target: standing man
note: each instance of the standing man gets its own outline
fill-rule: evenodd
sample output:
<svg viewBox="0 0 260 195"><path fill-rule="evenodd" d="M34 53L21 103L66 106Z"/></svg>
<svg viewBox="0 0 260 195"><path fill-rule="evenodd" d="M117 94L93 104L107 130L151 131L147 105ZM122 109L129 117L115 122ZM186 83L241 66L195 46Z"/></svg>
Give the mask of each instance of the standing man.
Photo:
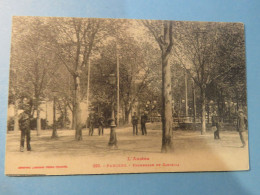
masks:
<svg viewBox="0 0 260 195"><path fill-rule="evenodd" d="M220 129L220 125L219 116L218 118L217 114L215 110L212 116L212 128L214 131L214 139L220 139L219 133Z"/></svg>
<svg viewBox="0 0 260 195"><path fill-rule="evenodd" d="M244 135L243 135L246 129L246 127L245 123L247 119L247 118L244 114L242 110L243 109L239 109L238 111L237 126L237 131L239 132L241 143L242 141L242 146L240 147L244 148L246 144L244 139Z"/></svg>
<svg viewBox="0 0 260 195"><path fill-rule="evenodd" d="M94 128L94 124L95 122L93 114L90 114L89 119L89 136L92 136L93 134Z"/></svg>
<svg viewBox="0 0 260 195"><path fill-rule="evenodd" d="M24 150L24 146L25 138L26 136L27 151L31 151L30 140L30 125L31 117L30 110L29 106L26 105L23 112L21 113L19 121L19 125L21 132L20 149L21 152L25 151Z"/></svg>
<svg viewBox="0 0 260 195"><path fill-rule="evenodd" d="M99 133L99 137L102 133L103 136L104 130L104 117L103 119L102 113L101 113L98 119L98 125Z"/></svg>
<svg viewBox="0 0 260 195"><path fill-rule="evenodd" d="M133 135L136 135L134 134L138 135L138 116L137 118L136 112L134 112L134 116L132 116L132 120L133 130Z"/></svg>
<svg viewBox="0 0 260 195"><path fill-rule="evenodd" d="M146 127L147 117L147 116L144 112L141 117L141 125L142 135L147 135Z"/></svg>

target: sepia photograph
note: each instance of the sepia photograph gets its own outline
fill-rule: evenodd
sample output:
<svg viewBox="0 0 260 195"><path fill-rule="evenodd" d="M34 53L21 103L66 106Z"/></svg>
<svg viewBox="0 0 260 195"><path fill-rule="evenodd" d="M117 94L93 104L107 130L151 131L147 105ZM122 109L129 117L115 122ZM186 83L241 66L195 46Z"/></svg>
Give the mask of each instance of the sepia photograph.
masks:
<svg viewBox="0 0 260 195"><path fill-rule="evenodd" d="M13 16L12 27L8 103L8 116L6 138L5 174L11 176L56 175L101 174L171 172L230 171L249 170L247 96L246 75L245 36L243 23L123 19L51 17Z"/></svg>

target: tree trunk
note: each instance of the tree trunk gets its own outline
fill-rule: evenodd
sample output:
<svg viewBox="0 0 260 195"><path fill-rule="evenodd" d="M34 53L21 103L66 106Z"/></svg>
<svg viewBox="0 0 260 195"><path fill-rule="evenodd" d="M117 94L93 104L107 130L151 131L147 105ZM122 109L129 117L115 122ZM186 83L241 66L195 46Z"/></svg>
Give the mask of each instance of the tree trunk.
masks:
<svg viewBox="0 0 260 195"><path fill-rule="evenodd" d="M81 122L81 110L79 106L78 106L77 110L76 121L76 132L75 139L78 141L82 140L82 130L83 126Z"/></svg>
<svg viewBox="0 0 260 195"><path fill-rule="evenodd" d="M211 108L208 104L207 109L207 117L208 115L207 122L209 125L210 121L210 108Z"/></svg>
<svg viewBox="0 0 260 195"><path fill-rule="evenodd" d="M184 70L185 72L184 71L185 77L185 116L188 117L188 86L187 75L186 70Z"/></svg>
<svg viewBox="0 0 260 195"><path fill-rule="evenodd" d="M202 86L201 89L201 103L202 107L201 112L201 133L202 135L206 133L206 101L205 92L206 88Z"/></svg>
<svg viewBox="0 0 260 195"><path fill-rule="evenodd" d="M40 113L39 102L39 98L36 98L37 103L36 101L37 108L36 106L37 112L37 136L39 136L41 132L41 124Z"/></svg>
<svg viewBox="0 0 260 195"><path fill-rule="evenodd" d="M129 117L131 109L128 109L126 105L125 108L125 122L124 120L125 124L129 124L130 122L130 117Z"/></svg>
<svg viewBox="0 0 260 195"><path fill-rule="evenodd" d="M236 114L238 112L239 108L239 97L237 92L236 95L236 104L237 102L236 109Z"/></svg>
<svg viewBox="0 0 260 195"><path fill-rule="evenodd" d="M225 112L225 101L222 90L221 93L221 106L222 112L221 110L222 114L222 122L224 122Z"/></svg>
<svg viewBox="0 0 260 195"><path fill-rule="evenodd" d="M163 32L158 34L151 24L148 22L144 22L144 24L150 31L153 35L159 46L161 50L162 68L162 132L162 146L161 151L163 152L167 152L173 149L172 144L172 102L171 81L171 69L169 63L168 65L168 61L173 45L173 39L172 32L173 34L172 27L173 23L170 21L165 21L161 24L163 24L162 28Z"/></svg>
<svg viewBox="0 0 260 195"><path fill-rule="evenodd" d="M76 110L75 105L73 105L72 116L72 120L71 129L75 130L76 128L76 121L75 123L76 120L75 115L76 117L75 110Z"/></svg>
<svg viewBox="0 0 260 195"><path fill-rule="evenodd" d="M118 45L116 45L116 49L117 63L117 78L116 76L117 80L117 91L116 89L117 95L117 104L116 102L117 106L117 110L116 121L117 119L116 123L118 127L119 125L120 117L119 113L120 109L120 98L119 89L120 91L119 86L120 88L119 83L119 77L120 79L119 74L119 65L120 67L119 60Z"/></svg>
<svg viewBox="0 0 260 195"><path fill-rule="evenodd" d="M14 131L17 132L19 131L19 124L18 120L19 122L18 109L18 101L16 98L14 108Z"/></svg>
<svg viewBox="0 0 260 195"><path fill-rule="evenodd" d="M82 140L82 128L83 126L81 122L81 116L80 99L80 85L79 76L76 76L75 79L75 114L74 112L75 116L74 123L76 128L75 137L76 140L78 141Z"/></svg>
<svg viewBox="0 0 260 195"><path fill-rule="evenodd" d="M196 126L196 94L194 80L193 82L193 121Z"/></svg>
<svg viewBox="0 0 260 195"><path fill-rule="evenodd" d="M65 103L64 108L63 124L62 125L64 129L67 128L67 108Z"/></svg>
<svg viewBox="0 0 260 195"><path fill-rule="evenodd" d="M37 61L35 64L35 78L36 82L35 80L34 90L35 99L37 119L37 128L36 126L37 132L37 136L41 135L40 134L41 128L40 113L39 104L40 91L39 70L39 65Z"/></svg>
<svg viewBox="0 0 260 195"><path fill-rule="evenodd" d="M163 152L167 152L173 149L172 142L172 102L171 83L171 71L170 66L168 63L168 58L170 53L165 52L167 51L162 51L162 104L163 102L162 109L163 107L162 114L162 141L162 147L161 151Z"/></svg>
<svg viewBox="0 0 260 195"><path fill-rule="evenodd" d="M54 139L58 138L57 132L57 128L56 115L56 97L54 97L53 106L53 130L51 138Z"/></svg>
<svg viewBox="0 0 260 195"><path fill-rule="evenodd" d="M223 110L222 107L221 103L222 99L221 98L221 92L218 91L217 94L217 102L218 110L218 114L222 122L223 115L222 110Z"/></svg>
<svg viewBox="0 0 260 195"><path fill-rule="evenodd" d="M75 130L76 130L76 126L77 122L76 123L77 117L77 87L76 78L77 77L73 76L74 86L73 100L73 104L72 119L72 129ZM75 135L76 137L76 134Z"/></svg>
<svg viewBox="0 0 260 195"><path fill-rule="evenodd" d="M182 115L182 99L180 94L179 103L179 110L178 117L180 120L180 116Z"/></svg>

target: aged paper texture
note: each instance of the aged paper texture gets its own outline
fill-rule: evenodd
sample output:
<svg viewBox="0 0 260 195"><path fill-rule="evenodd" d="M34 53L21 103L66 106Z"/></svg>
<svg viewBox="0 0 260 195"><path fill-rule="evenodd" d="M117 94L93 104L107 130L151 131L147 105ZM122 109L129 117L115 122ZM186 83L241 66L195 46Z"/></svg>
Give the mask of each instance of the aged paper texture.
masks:
<svg viewBox="0 0 260 195"><path fill-rule="evenodd" d="M11 50L7 132L6 137L6 150L5 173L10 176L95 174L170 172L221 171L249 170L249 166L245 50L244 25L240 23L194 22L143 20L79 18L42 17L13 17Z"/></svg>

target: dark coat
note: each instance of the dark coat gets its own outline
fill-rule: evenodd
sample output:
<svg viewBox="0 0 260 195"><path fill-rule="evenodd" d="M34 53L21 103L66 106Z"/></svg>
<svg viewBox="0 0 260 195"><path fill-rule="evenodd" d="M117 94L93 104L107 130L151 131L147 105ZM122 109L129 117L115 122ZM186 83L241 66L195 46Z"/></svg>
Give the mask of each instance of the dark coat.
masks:
<svg viewBox="0 0 260 195"><path fill-rule="evenodd" d="M138 123L138 117L136 116L132 116L132 123L133 125L137 125Z"/></svg>
<svg viewBox="0 0 260 195"><path fill-rule="evenodd" d="M20 130L24 131L26 130L30 130L30 117L27 113L23 112L24 113L21 113L19 121L19 124Z"/></svg>
<svg viewBox="0 0 260 195"><path fill-rule="evenodd" d="M237 131L241 132L246 130L246 122L245 124L246 120L246 116L245 118L244 114L239 114L238 117Z"/></svg>
<svg viewBox="0 0 260 195"><path fill-rule="evenodd" d="M215 115L213 115L212 118L212 126L217 126L218 121L218 117Z"/></svg>
<svg viewBox="0 0 260 195"><path fill-rule="evenodd" d="M147 115L142 115L141 118L141 124L145 124L147 121Z"/></svg>
<svg viewBox="0 0 260 195"><path fill-rule="evenodd" d="M103 117L99 117L98 120L98 125L100 126L104 126L104 118Z"/></svg>

